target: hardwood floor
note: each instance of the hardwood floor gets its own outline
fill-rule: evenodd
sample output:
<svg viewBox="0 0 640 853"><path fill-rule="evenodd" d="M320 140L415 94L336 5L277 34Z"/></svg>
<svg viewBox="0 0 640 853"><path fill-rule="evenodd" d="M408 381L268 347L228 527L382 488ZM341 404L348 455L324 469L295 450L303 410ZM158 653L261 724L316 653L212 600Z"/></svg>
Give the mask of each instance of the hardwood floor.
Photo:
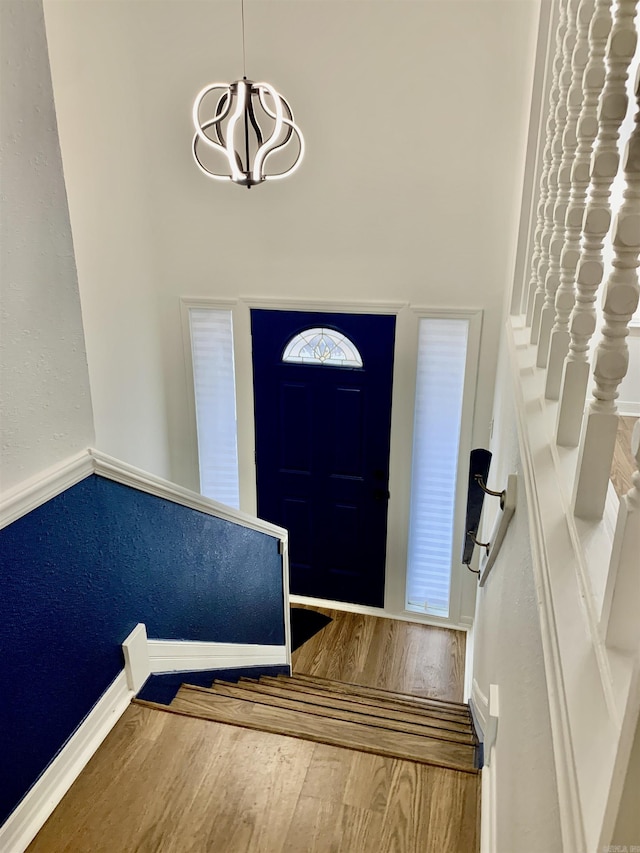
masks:
<svg viewBox="0 0 640 853"><path fill-rule="evenodd" d="M138 705L131 705L30 846L30 853L256 853L471 853L479 849L479 775L175 714ZM304 695L304 673L368 686L372 695L389 690L458 702L462 699L464 636L456 632L329 610L332 622L294 654L294 668ZM409 723L413 710L408 702L387 700L389 707L404 709ZM454 706L447 710L451 731L459 727ZM328 682L326 693L350 691ZM323 706L323 692L316 701Z"/></svg>
<svg viewBox="0 0 640 853"><path fill-rule="evenodd" d="M302 673L410 694L462 703L466 638L463 632L376 617L320 608L310 608L326 613L332 621L294 653L292 659L294 674Z"/></svg>
<svg viewBox="0 0 640 853"><path fill-rule="evenodd" d="M423 853L470 853L478 849L478 776L205 721L131 705L30 847L29 853L285 853Z"/></svg>
<svg viewBox="0 0 640 853"><path fill-rule="evenodd" d="M619 498L632 488L632 476L636 466L631 450L631 437L635 423L638 419L634 417L620 416L619 421L614 456L611 473L611 480Z"/></svg>

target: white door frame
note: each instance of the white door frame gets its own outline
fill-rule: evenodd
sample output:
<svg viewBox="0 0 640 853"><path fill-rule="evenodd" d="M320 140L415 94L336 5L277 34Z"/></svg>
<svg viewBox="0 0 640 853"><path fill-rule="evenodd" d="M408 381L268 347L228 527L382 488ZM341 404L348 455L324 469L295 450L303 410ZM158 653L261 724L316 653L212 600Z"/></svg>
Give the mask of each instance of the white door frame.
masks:
<svg viewBox="0 0 640 853"><path fill-rule="evenodd" d="M188 383L194 439L195 435L195 405L188 319L188 308L220 308L232 311L233 324L240 493L240 510L255 515L257 509L253 385L250 313L253 308L310 312L388 314L396 315L396 334L392 397L388 521L384 609L339 603L341 609L428 624L468 629L472 622L472 615L461 616L463 584L476 581L463 564L457 566L456 555L464 534L469 455L473 425L482 321L482 311L478 309L448 309L412 306L405 302L298 300L242 296L237 299L181 299L187 373L192 377ZM469 331L457 484L457 508L454 526L454 547L449 619L409 612L405 608L405 597L413 432L419 320L423 317L469 319ZM334 604L292 595L292 601Z"/></svg>

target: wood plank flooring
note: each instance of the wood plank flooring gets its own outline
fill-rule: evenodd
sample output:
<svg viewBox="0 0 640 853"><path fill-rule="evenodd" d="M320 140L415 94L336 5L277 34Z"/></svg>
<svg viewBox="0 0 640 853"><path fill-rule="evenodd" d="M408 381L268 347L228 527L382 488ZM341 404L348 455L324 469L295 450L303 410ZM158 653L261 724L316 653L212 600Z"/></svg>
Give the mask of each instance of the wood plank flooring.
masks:
<svg viewBox="0 0 640 853"><path fill-rule="evenodd" d="M256 853L472 853L479 849L479 775L169 713L133 704L126 712L30 846L30 853ZM444 717L453 732L460 728L455 703L461 702L465 635L457 632L330 610L333 621L293 655L301 695L305 695L305 674L368 686L375 699L412 719L412 700L385 699L385 689L452 702ZM338 694L353 702L349 687L328 682L319 696Z"/></svg>
<svg viewBox="0 0 640 853"><path fill-rule="evenodd" d="M631 450L631 439L634 425L638 418L627 416L620 416L618 426L614 456L611 472L611 480L619 498L632 488L632 476L636 466Z"/></svg>
<svg viewBox="0 0 640 853"><path fill-rule="evenodd" d="M30 853L259 853L416 853L424 851L443 853L470 853L478 849L478 776L195 719L132 704L29 848Z"/></svg>
<svg viewBox="0 0 640 853"><path fill-rule="evenodd" d="M330 616L332 621L294 653L292 659L294 674L302 673L399 692L457 702L462 702L466 636L464 632L342 611L311 607Z"/></svg>

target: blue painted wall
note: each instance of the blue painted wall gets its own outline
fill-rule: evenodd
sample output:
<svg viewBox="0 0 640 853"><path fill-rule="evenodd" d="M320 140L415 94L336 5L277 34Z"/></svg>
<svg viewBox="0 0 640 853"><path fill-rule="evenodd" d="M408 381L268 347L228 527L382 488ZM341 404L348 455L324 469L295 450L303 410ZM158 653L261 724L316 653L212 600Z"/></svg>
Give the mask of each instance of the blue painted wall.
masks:
<svg viewBox="0 0 640 853"><path fill-rule="evenodd" d="M150 638L273 644L285 644L281 557L274 537L224 521L93 475L0 531L0 624L2 684L0 698L0 820L1 824L50 762L123 667L121 643L139 621L145 623Z"/></svg>

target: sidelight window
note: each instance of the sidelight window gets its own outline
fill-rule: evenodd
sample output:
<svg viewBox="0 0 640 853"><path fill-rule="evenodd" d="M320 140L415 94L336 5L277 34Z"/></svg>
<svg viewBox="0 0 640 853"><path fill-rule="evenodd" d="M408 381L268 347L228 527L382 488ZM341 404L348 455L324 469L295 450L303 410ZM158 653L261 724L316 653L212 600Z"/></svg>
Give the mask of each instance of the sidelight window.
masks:
<svg viewBox="0 0 640 853"><path fill-rule="evenodd" d="M200 473L200 490L203 495L237 509L239 505L239 483L236 416L235 379L233 347L232 314L230 310L201 308L189 308L189 314L194 378Z"/></svg>
<svg viewBox="0 0 640 853"><path fill-rule="evenodd" d="M468 319L424 318L420 320L415 410L406 602L407 610L448 618L449 614L457 477L469 328Z"/></svg>

